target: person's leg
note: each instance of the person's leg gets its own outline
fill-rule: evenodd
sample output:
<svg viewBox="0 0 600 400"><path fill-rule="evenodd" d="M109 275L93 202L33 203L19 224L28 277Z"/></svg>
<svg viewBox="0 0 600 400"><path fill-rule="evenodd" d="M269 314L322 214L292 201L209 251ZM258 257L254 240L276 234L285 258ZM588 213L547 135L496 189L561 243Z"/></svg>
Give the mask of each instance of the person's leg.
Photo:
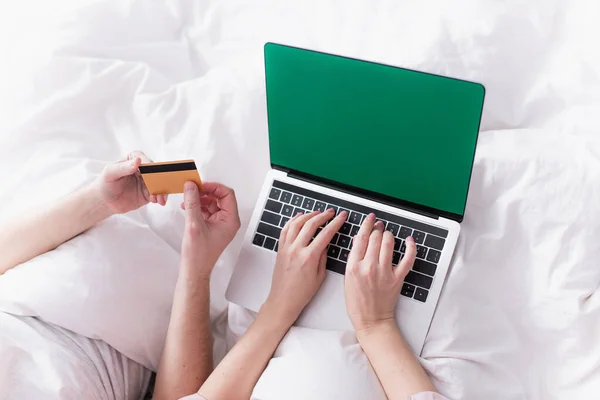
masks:
<svg viewBox="0 0 600 400"><path fill-rule="evenodd" d="M9 400L16 399L42 398L63 399L142 399L152 373L140 365L122 355L102 341L90 339L31 317L22 317L0 312L0 383L0 398Z"/></svg>

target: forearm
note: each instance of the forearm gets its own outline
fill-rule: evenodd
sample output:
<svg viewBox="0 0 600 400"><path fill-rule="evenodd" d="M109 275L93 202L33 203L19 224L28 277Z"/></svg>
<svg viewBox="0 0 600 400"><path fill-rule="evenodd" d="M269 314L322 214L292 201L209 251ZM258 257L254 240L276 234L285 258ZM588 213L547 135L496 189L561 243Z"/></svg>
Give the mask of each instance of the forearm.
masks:
<svg viewBox="0 0 600 400"><path fill-rule="evenodd" d="M416 393L427 391L436 391L431 381L397 328L394 321L393 323L380 326L357 333L358 340L370 361L388 398L393 399L402 399Z"/></svg>
<svg viewBox="0 0 600 400"><path fill-rule="evenodd" d="M0 275L15 266L53 249L96 224L111 215L110 209L105 206L95 187L90 184L70 194L64 198L40 209L35 210L28 214L5 224L0 231Z"/></svg>
<svg viewBox="0 0 600 400"><path fill-rule="evenodd" d="M198 266L188 265L182 262L175 292L170 322L156 381L154 399L177 399L196 392L212 372L212 341L210 329L210 301L209 276L200 276L194 271L201 270Z"/></svg>
<svg viewBox="0 0 600 400"><path fill-rule="evenodd" d="M271 313L267 306L263 306L255 321L241 339L225 357L201 388L198 393L210 400L226 400L249 399L257 382L281 340L285 335L290 325Z"/></svg>

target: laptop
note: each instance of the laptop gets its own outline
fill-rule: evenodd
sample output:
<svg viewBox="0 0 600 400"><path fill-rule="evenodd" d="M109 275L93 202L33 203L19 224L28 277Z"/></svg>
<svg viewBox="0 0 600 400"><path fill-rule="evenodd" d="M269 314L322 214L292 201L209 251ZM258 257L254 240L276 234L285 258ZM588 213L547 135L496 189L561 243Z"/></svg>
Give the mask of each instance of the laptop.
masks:
<svg viewBox="0 0 600 400"><path fill-rule="evenodd" d="M415 353L420 355L447 273L463 220L486 89L481 84L382 64L267 42L264 48L269 142L271 170L267 173L243 241L242 249L226 292L229 301L257 312L269 293L280 233L286 222L297 213L334 208L338 213L347 209L349 217L328 246L326 277L320 289L296 322L297 326L337 330L351 330L352 326L346 311L344 293L344 273L353 238L365 216L373 211L395 237L394 264L404 256L406 238L411 234L417 245L417 258L402 287L396 310L396 317L403 335Z"/></svg>

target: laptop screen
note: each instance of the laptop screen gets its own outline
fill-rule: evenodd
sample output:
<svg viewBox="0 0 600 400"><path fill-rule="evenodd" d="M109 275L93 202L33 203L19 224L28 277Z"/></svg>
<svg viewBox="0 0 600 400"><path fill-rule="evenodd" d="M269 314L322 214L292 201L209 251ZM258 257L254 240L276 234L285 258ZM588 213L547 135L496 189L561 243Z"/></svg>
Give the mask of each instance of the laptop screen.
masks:
<svg viewBox="0 0 600 400"><path fill-rule="evenodd" d="M484 88L480 84L369 62L269 43L265 47L266 90L271 164L283 167L398 200L463 218L484 99Z"/></svg>

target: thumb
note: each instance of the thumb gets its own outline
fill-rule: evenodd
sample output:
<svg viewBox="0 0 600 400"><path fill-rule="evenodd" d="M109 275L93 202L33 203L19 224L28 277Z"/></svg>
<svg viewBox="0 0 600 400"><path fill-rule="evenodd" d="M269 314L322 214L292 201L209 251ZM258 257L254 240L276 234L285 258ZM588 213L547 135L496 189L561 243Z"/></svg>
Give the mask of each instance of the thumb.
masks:
<svg viewBox="0 0 600 400"><path fill-rule="evenodd" d="M186 220L189 222L200 222L204 225L204 221L201 208L200 194L198 186L193 182L189 181L184 184L184 208L186 212Z"/></svg>
<svg viewBox="0 0 600 400"><path fill-rule="evenodd" d="M105 176L108 181L115 181L123 177L128 176L134 174L137 170L141 163L141 157L134 157L133 159L112 164L107 165L106 169Z"/></svg>

